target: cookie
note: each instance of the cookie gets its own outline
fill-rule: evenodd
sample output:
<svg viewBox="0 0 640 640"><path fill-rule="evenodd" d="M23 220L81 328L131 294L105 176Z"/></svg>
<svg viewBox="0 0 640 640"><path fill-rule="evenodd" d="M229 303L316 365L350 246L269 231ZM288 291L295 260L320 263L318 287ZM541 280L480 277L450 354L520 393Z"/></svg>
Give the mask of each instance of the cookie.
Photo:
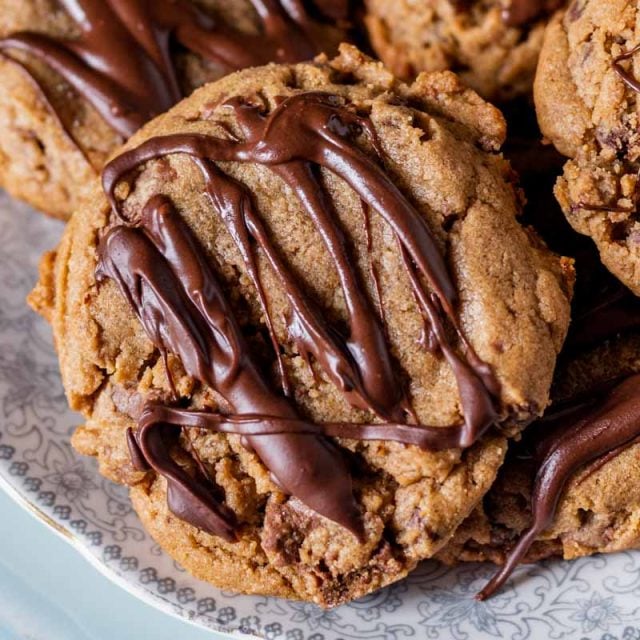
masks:
<svg viewBox="0 0 640 640"><path fill-rule="evenodd" d="M558 211L553 221L537 220L565 251L576 255L577 281L572 325L556 375L552 394L554 401L545 418L529 427L522 442L512 447L496 483L477 510L457 531L454 539L439 556L444 562L489 560L505 566L479 595L486 598L501 586L518 562L532 562L556 555L568 559L581 556L640 547L640 483L636 474L637 459L640 454L640 404L637 399L640 392L640 300L603 268L594 247L587 239L571 232Z"/></svg>
<svg viewBox="0 0 640 640"><path fill-rule="evenodd" d="M199 86L241 68L275 62L296 62L310 59L322 51L335 52L339 42L347 38L348 1L312 0L303 3L259 2L252 0L159 0L151 3L140 0L0 0L0 153L0 185L19 198L52 215L65 219L82 204L91 183L112 151L148 120L163 112Z"/></svg>
<svg viewBox="0 0 640 640"><path fill-rule="evenodd" d="M535 101L543 133L568 160L556 187L556 195L569 222L576 231L592 238L606 267L636 294L640 295L640 225L636 219L639 163L638 119L636 105L640 84L636 79L636 7L620 1L583 0L572 4L567 11L552 21L546 35L535 86Z"/></svg>
<svg viewBox="0 0 640 640"><path fill-rule="evenodd" d="M437 0L429 2L366 0L365 22L373 48L380 57L397 75L409 79L421 72L451 69L457 72L465 83L489 100L506 101L518 96L530 95L543 37L544 29L550 15L563 4L562 0L514 0L505 3L501 0Z"/></svg>
<svg viewBox="0 0 640 640"><path fill-rule="evenodd" d="M565 383L572 392L567 401L557 406L576 413L550 415L549 419L530 428L523 442L510 453L496 483L480 508L459 529L454 540L440 556L445 562L489 560L505 566L480 594L486 598L500 588L519 562L534 562L547 557L563 557L567 559L640 547L640 484L636 471L640 447L637 443L640 436L640 407L637 398L640 391L640 335L636 332L609 345L604 345L561 370L569 382Z"/></svg>
<svg viewBox="0 0 640 640"><path fill-rule="evenodd" d="M309 64L272 66L240 72L203 88L140 131L103 171L104 192L71 219L55 259L47 258L32 302L52 321L68 401L87 419L72 440L78 452L96 456L106 477L129 485L134 506L156 541L193 574L225 589L308 600L329 608L396 581L443 547L493 483L506 449L506 439L545 409L555 361L568 325L572 268L517 223L520 199L511 168L498 151L506 133L502 115L447 72L424 75L408 86L351 46L343 45L338 58Z"/></svg>

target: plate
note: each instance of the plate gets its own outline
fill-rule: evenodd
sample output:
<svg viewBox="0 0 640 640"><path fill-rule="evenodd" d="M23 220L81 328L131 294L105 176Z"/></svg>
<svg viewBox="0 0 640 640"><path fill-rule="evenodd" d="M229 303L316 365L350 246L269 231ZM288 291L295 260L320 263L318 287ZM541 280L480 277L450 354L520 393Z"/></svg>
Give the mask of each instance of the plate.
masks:
<svg viewBox="0 0 640 640"><path fill-rule="evenodd" d="M502 592L483 604L472 598L492 573L491 566L472 564L450 569L429 561L403 582L353 603L327 612L309 604L262 597L240 596L218 590L194 579L162 552L141 526L128 501L126 490L100 477L94 460L79 457L72 449L68 439L81 418L67 409L48 325L25 306L24 298L35 282L40 254L56 244L64 227L16 203L0 192L0 487L62 536L109 578L139 598L177 617L236 638L261 638L267 640L392 640L433 638L438 640L535 639L640 640L640 551L587 558L572 562L552 561L520 568Z"/></svg>

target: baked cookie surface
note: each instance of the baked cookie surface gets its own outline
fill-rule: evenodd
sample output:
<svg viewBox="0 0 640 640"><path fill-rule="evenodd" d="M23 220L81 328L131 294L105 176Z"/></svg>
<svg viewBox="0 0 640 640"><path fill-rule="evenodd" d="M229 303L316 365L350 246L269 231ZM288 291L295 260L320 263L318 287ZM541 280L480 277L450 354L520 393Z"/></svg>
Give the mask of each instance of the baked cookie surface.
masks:
<svg viewBox="0 0 640 640"><path fill-rule="evenodd" d="M606 267L636 294L640 294L640 228L637 219L639 152L637 100L640 84L636 81L637 8L624 2L590 0L572 4L566 12L553 20L547 32L535 85L535 99L542 132L568 158L563 175L557 182L556 195L568 220L575 230L592 238Z"/></svg>
<svg viewBox="0 0 640 640"><path fill-rule="evenodd" d="M640 484L637 480L638 439L640 431L640 301L601 265L596 249L588 238L575 234L552 201L551 190L545 190L546 197L533 202L524 216L555 250L575 257L577 275L571 325L552 388L552 403L544 418L528 427L521 442L512 445L496 482L482 504L458 530L451 542L438 556L445 562L489 560L510 567L499 579L504 580L515 565L516 553L520 562L532 562L555 556L571 559L582 556L640 547ZM547 184L550 177L538 174L532 180ZM502 583L494 583L484 594L491 594Z"/></svg>
<svg viewBox="0 0 640 640"><path fill-rule="evenodd" d="M335 52L339 43L347 37L348 2L308 1L292 7L275 0L264 3L251 0L164 0L153 2L134 0L0 0L0 52L0 184L13 195L54 216L66 219L88 193L88 187L112 151L149 119L165 111L199 86L241 68L275 62L295 62L311 59L320 52Z"/></svg>
<svg viewBox="0 0 640 640"><path fill-rule="evenodd" d="M73 437L78 451L98 457L103 474L130 487L133 503L147 529L170 554L195 575L228 590L299 598L332 607L398 580L444 545L492 485L506 449L506 438L544 410L556 358L568 326L572 266L552 254L516 221L520 204L511 169L498 152L506 131L502 116L449 73L426 74L409 87L353 48L345 45L336 60L290 66L272 66L241 72L205 87L136 134L104 171L105 196L97 191L91 206L72 217L55 259L44 261L42 280L31 301L52 320L65 388L72 407L85 415L86 423Z"/></svg>
<svg viewBox="0 0 640 640"><path fill-rule="evenodd" d="M640 447L637 443L640 430L637 426L640 409L636 399L640 390L640 337L636 331L592 350L560 368L556 393L558 410L576 408L586 397L592 400L577 417L559 414L554 419L554 409L550 410L549 418L531 426L520 443L510 451L494 485L482 504L458 530L452 541L439 556L444 562L473 561L489 561L503 565L512 559L516 546L536 523L534 512L558 497L558 504L548 508L549 515L518 561L534 562L551 557L570 559L598 553L607 553L640 547L640 485L636 471ZM562 484L561 492L552 496L542 491L532 503L537 487L543 480L544 468L549 469L554 455L544 454L544 447L560 441L562 432L568 433L573 425L579 429L567 442L568 449L583 449L584 457L568 472L560 466L556 474L547 472L546 484ZM619 432L599 449L588 450L579 434L581 428L585 437L592 438L592 426L596 420ZM586 429L578 423L585 415L587 420Z"/></svg>
<svg viewBox="0 0 640 640"><path fill-rule="evenodd" d="M367 0L365 21L373 47L382 60L400 77L413 78L421 71L454 70L467 85L489 100L506 101L520 95L527 95L531 92L545 27L550 15L562 4L561 0L539 1L515 0L506 3L499 0L434 0L427 2Z"/></svg>

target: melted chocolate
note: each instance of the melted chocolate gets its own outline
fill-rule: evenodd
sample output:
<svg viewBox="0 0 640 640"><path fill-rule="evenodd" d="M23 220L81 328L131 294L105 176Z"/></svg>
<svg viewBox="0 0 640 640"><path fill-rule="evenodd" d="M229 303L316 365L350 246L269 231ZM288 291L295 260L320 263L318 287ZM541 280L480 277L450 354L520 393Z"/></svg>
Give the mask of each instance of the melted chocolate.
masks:
<svg viewBox="0 0 640 640"><path fill-rule="evenodd" d="M298 417L289 402L272 391L252 359L234 315L212 269L188 228L165 197L157 196L150 200L142 213L141 228L117 226L108 233L101 244L99 277L107 276L115 280L137 314L145 330L154 344L179 356L188 374L208 385L222 396L233 412L266 415L292 421ZM276 435L258 440L247 435L247 440L287 493L296 495L311 508L357 533L361 531L358 511L352 495L350 478L344 463L331 443L322 439L294 434ZM171 458L162 436L148 435L144 428L135 435L140 450L151 467L167 478L173 495L182 506L175 514L210 532L225 536L224 530L212 522L203 528L201 516L207 499L215 510L217 504L210 494L204 495L197 480L192 481ZM194 510L189 512L187 493L193 488Z"/></svg>
<svg viewBox="0 0 640 640"><path fill-rule="evenodd" d="M81 34L76 39L60 40L37 32L19 32L0 41L0 51L23 50L42 60L62 76L91 103L110 126L124 137L128 137L154 116L166 111L183 97L172 56L172 46L174 42L229 71L274 62L298 62L310 59L336 42L327 42L326 26L311 17L302 0L251 0L262 23L262 32L258 35L238 32L228 25L219 23L188 0L60 0L62 5L77 24ZM347 12L346 3L338 1L318 2L318 8L329 17L342 16Z"/></svg>
<svg viewBox="0 0 640 640"><path fill-rule="evenodd" d="M640 93L640 82L635 78L633 74L622 67L621 62L631 59L640 51L640 45L638 45L614 58L612 65L617 74L626 85L634 91Z"/></svg>
<svg viewBox="0 0 640 640"><path fill-rule="evenodd" d="M431 449L471 446L496 420L492 396L499 394L498 384L488 366L481 362L461 332L455 312L456 292L434 239L422 217L377 164L351 140L366 133L374 147L378 146L369 120L339 103L338 97L307 92L282 99L268 116L257 106L233 100L225 105L235 113L244 141L188 134L154 138L113 160L103 171L104 188L122 224L112 229L102 241L99 275L114 278L136 312L151 340L161 350L178 354L188 374L216 390L229 404L228 416L154 408L161 418L144 424L154 440L162 437L166 423L241 434L268 467L281 487L324 515L356 531L350 479L337 450L323 436L394 440ZM204 176L208 196L237 246L260 299L274 345L278 345L256 264L255 250L259 248L284 289L291 311L289 332L301 355L313 360L353 406L368 410L382 420L382 424L313 425L300 418L285 398L271 390L253 362L230 307L203 252L165 198L153 197L135 221L124 219L114 193L117 185L145 161L179 152L190 155ZM317 174L319 165L347 181L369 209L381 215L396 235L414 295L428 323L432 343L451 365L460 393L465 423L442 428L407 425L413 413L395 370L382 325L352 263L329 196ZM229 177L215 163L221 161L262 163L288 183L319 232L338 273L348 313L349 334L345 335L328 321L325 313L294 277L267 234L247 187ZM136 436L149 465L171 479L168 459L157 460L159 446L143 446L143 431ZM446 324L456 333L458 345L449 341ZM189 518L183 507L180 516Z"/></svg>
<svg viewBox="0 0 640 640"><path fill-rule="evenodd" d="M204 411L171 408L165 405L151 403L145 406L139 424L149 429L165 424L201 429L216 433L222 433L240 435L244 437L266 437L276 435L288 435L325 436L364 441L387 441L416 446L427 451L437 451L454 448L461 448L461 434L464 426L440 427L419 426L395 423L313 423L297 418L287 418L263 414L226 414ZM132 457L136 455L133 448ZM141 470L148 468L142 465Z"/></svg>
<svg viewBox="0 0 640 640"><path fill-rule="evenodd" d="M602 401L595 404L577 408L563 428L552 432L551 437L544 440L540 448L544 453L535 480L531 499L533 523L522 535L516 545L509 554L505 564L478 595L478 599L486 599L502 586L525 555L536 538L552 524L562 492L573 475L582 467L632 443L640 436L640 374L635 374L626 379L609 392Z"/></svg>
<svg viewBox="0 0 640 640"><path fill-rule="evenodd" d="M477 439L477 434L494 421L491 394L498 395L498 385L489 368L480 361L460 331L455 311L456 293L437 245L425 221L378 165L349 140L354 125L361 125L366 121L337 104L335 97L317 93L304 93L287 98L266 118L255 105L233 101L226 104L233 109L247 138L243 143L194 133L154 138L115 159L103 171L103 186L116 211L114 192L116 184L146 160L182 152L193 157L203 171L208 192L245 259L252 250L247 238L253 238L280 277L293 311L291 334L302 351L315 357L327 374L355 406L369 409L383 418L394 418L403 407L400 398L389 392L394 387L389 353L370 310L351 285L355 278L331 219L324 210L328 195L309 167L318 165L332 171L345 180L371 209L379 213L392 229L401 245L412 286L422 310L428 318L434 339L452 366L457 378L468 429L466 447ZM287 177L317 227L337 266L351 313L348 343L327 325L327 320L287 271L250 205L251 195L236 182L239 192L232 196L233 214L224 213L230 181L214 168L213 161L251 162L266 165L279 175ZM448 344L442 314L446 316L457 332L466 357L462 357ZM382 351L369 352L362 343L365 338ZM426 291L419 277L429 282L433 293Z"/></svg>

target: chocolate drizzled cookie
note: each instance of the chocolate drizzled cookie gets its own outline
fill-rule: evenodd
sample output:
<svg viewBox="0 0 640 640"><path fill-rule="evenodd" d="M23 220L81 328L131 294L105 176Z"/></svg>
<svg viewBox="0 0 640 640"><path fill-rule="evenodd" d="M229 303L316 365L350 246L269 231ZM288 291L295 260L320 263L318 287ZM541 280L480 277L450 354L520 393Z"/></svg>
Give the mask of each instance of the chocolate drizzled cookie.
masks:
<svg viewBox="0 0 640 640"><path fill-rule="evenodd" d="M352 47L345 46L333 62L272 66L241 72L206 87L137 134L103 172L104 191L70 222L51 271L46 268L33 301L54 301L43 309L53 320L65 386L72 405L86 415L86 424L73 437L77 450L99 457L104 474L130 486L135 509L159 543L194 574L230 590L303 598L330 607L394 582L441 548L490 487L505 451L505 435L516 433L545 408L554 363L568 326L571 265L553 255L515 220L520 203L509 166L498 152L505 130L503 117L449 73L426 75L409 87Z"/></svg>
<svg viewBox="0 0 640 640"><path fill-rule="evenodd" d="M542 189L543 197L528 208L526 217L555 249L575 257L577 274L572 324L556 374L552 395L554 401L542 420L530 425L522 442L512 447L496 483L474 514L459 529L450 545L439 556L447 562L489 560L505 565L479 594L480 598L489 597L499 589L519 562L531 562L550 556L574 557L638 547L640 543L637 525L640 514L640 488L635 471L640 431L640 365L638 358L640 343L640 300L605 270L591 241L573 232L549 192ZM548 182L547 177L538 175L538 182Z"/></svg>
<svg viewBox="0 0 640 640"><path fill-rule="evenodd" d="M5 96L0 105L0 122L4 122L0 145L1 156L8 159L0 165L0 184L43 210L66 218L79 203L89 175L100 169L109 152L153 117L168 110L197 86L242 68L274 62L306 61L323 52L334 53L339 42L348 36L348 2L258 0L199 2L190 0L145 2L140 0L38 0L23 1L2 0L0 11L5 19L0 29L0 58Z"/></svg>

